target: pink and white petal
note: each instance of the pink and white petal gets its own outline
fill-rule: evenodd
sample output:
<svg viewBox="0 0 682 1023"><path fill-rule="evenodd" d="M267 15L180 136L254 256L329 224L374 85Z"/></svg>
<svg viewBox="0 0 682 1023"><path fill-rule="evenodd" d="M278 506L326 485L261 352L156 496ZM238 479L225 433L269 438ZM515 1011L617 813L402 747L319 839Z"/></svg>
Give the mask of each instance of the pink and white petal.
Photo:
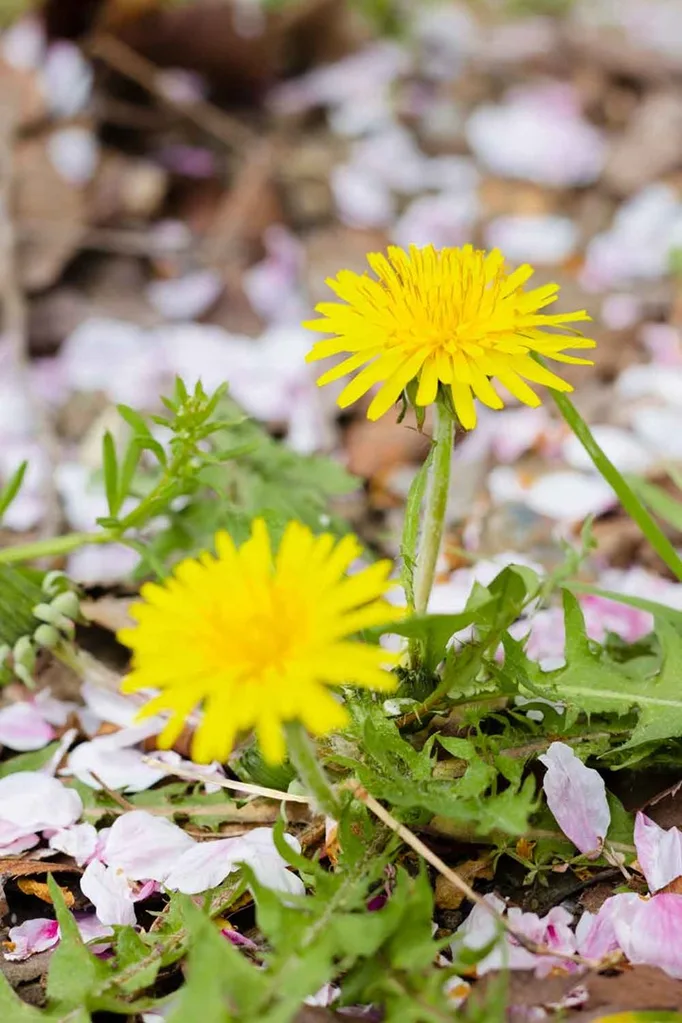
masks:
<svg viewBox="0 0 682 1023"><path fill-rule="evenodd" d="M102 923L94 913L74 913L74 915L80 935L83 941L87 943L98 941L98 944L90 946L90 950L96 954L99 954L105 951L110 947L110 943L107 939L111 938L114 932L111 926ZM102 939L101 944L98 939Z"/></svg>
<svg viewBox="0 0 682 1023"><path fill-rule="evenodd" d="M176 866L182 855L195 847L197 843L179 827L168 820L140 810L135 810L121 815L113 824L106 838L102 853L103 859L112 867L121 871L130 880L152 880L164 883Z"/></svg>
<svg viewBox="0 0 682 1023"><path fill-rule="evenodd" d="M594 961L598 961L617 950L620 946L616 925L621 918L625 920L634 915L643 900L634 893L627 892L614 895L605 901L596 915L585 911L576 928L577 951L583 956Z"/></svg>
<svg viewBox="0 0 682 1023"><path fill-rule="evenodd" d="M165 884L168 889L181 891L186 894L199 894L220 884L237 866L233 853L235 849L239 849L240 839L225 839L216 841L197 843L182 854L166 878Z"/></svg>
<svg viewBox="0 0 682 1023"><path fill-rule="evenodd" d="M241 838L242 849L237 852L238 862L247 864L253 871L258 881L266 887L295 895L305 895L305 886L299 877L288 868L286 862L275 847L272 828L256 828ZM284 839L296 853L300 853L300 844L294 836L285 833Z"/></svg>
<svg viewBox="0 0 682 1023"><path fill-rule="evenodd" d="M55 735L53 728L44 718L37 707L30 701L15 703L0 710L0 743L12 750L23 752L41 749L51 741Z"/></svg>
<svg viewBox="0 0 682 1023"><path fill-rule="evenodd" d="M99 790L101 786L94 776L95 774L109 789L139 792L149 788L166 775L163 769L150 767L145 761L145 755L139 750L132 747L144 737L138 728L131 728L112 735L103 736L81 744L70 753L63 773L74 776L93 789ZM152 735L157 733L152 729Z"/></svg>
<svg viewBox="0 0 682 1023"><path fill-rule="evenodd" d="M67 827L79 820L83 807L80 797L76 791L68 788L60 782L44 773L35 771L23 771L0 778L0 821L19 826L22 835L32 832Z"/></svg>
<svg viewBox="0 0 682 1023"><path fill-rule="evenodd" d="M166 886L190 894L197 894L217 885L242 863L247 864L253 871L258 881L266 887L294 894L304 894L305 889L302 881L290 871L274 845L272 828L257 828L243 837L196 845L182 856L166 880ZM300 845L294 837L286 835L285 839L295 851L300 851Z"/></svg>
<svg viewBox="0 0 682 1023"><path fill-rule="evenodd" d="M682 876L682 832L675 827L665 830L641 812L637 812L635 821L634 838L638 861L651 892L655 893Z"/></svg>
<svg viewBox="0 0 682 1023"><path fill-rule="evenodd" d="M610 811L606 797L604 781L596 770L586 767L569 746L560 742L553 742L545 754L537 758L548 768L543 780L543 787L549 808L564 833L583 854L593 858L599 855L610 823Z"/></svg>
<svg viewBox="0 0 682 1023"><path fill-rule="evenodd" d="M31 848L40 841L40 836L23 825L5 821L0 818L0 856L14 855Z"/></svg>
<svg viewBox="0 0 682 1023"><path fill-rule="evenodd" d="M136 925L133 891L123 873L94 859L86 868L81 878L81 890L93 905L99 922L105 925Z"/></svg>
<svg viewBox="0 0 682 1023"><path fill-rule="evenodd" d="M95 857L98 845L98 834L94 826L88 823L74 825L59 830L49 837L49 846L56 851L64 853L69 856L73 857L78 866L82 866Z"/></svg>
<svg viewBox="0 0 682 1023"><path fill-rule="evenodd" d="M507 935L496 922L493 914L482 905L476 905L465 921L458 929L450 946L455 957L462 948L476 951L490 945L497 937L497 941L491 951L476 964L476 972L478 976L500 969L523 970L533 970L538 963L539 957L516 944L511 944ZM501 916L506 907L504 902L492 894L485 895L483 900Z"/></svg>
<svg viewBox="0 0 682 1023"><path fill-rule="evenodd" d="M36 693L31 702L35 707L43 718L50 724L57 727L63 727L67 722L70 714L76 711L78 706L75 702L62 700L52 696L49 688L45 688Z"/></svg>
<svg viewBox="0 0 682 1023"><path fill-rule="evenodd" d="M116 725L123 730L135 726L137 713L142 705L141 701L107 689L93 683L85 682L82 687L82 696L88 710L101 721ZM162 718L147 719L145 724L148 728L153 720L160 732L165 724Z"/></svg>
<svg viewBox="0 0 682 1023"><path fill-rule="evenodd" d="M56 919L42 918L36 918L9 929L8 940L14 946L3 954L6 961L24 961L34 954L45 951L56 945L59 940L59 927Z"/></svg>
<svg viewBox="0 0 682 1023"><path fill-rule="evenodd" d="M614 922L619 946L632 964L657 966L673 978L682 979L682 895L661 893L647 900L641 899L632 913L618 914Z"/></svg>

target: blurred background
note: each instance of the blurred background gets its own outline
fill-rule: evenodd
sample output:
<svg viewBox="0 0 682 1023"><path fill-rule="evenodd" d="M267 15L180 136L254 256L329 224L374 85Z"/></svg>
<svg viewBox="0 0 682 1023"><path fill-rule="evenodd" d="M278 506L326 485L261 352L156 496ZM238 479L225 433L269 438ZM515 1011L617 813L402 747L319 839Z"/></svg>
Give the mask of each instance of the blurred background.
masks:
<svg viewBox="0 0 682 1023"><path fill-rule="evenodd" d="M410 424L398 426L392 414L371 425L361 405L341 417L332 387L319 392L304 358L313 337L299 325L327 295L325 278L343 268L363 271L366 253L391 244L500 246L511 264L531 262L539 279L561 282L563 309L587 308L595 318L596 369L575 368L576 402L617 467L678 493L669 475L682 458L682 8L678 0L262 0L53 0L42 5L3 1L0 58L0 475L5 481L24 459L30 461L24 486L1 526L3 542L91 528L107 508L98 469L103 431L121 432L116 402L153 412L177 375L212 389L225 380L243 408L299 453L329 452L362 481L344 510L368 543L395 555L404 497L429 442ZM560 554L557 539L575 539L586 516L594 515L598 549L593 571L620 587L680 604L679 593L550 408L514 408L482 414L478 430L458 442L448 540L433 609L454 611L471 587L470 562L524 558L551 566ZM67 567L89 586L125 581L136 556L127 548L78 550ZM682 539L674 515L665 527L678 544Z"/></svg>

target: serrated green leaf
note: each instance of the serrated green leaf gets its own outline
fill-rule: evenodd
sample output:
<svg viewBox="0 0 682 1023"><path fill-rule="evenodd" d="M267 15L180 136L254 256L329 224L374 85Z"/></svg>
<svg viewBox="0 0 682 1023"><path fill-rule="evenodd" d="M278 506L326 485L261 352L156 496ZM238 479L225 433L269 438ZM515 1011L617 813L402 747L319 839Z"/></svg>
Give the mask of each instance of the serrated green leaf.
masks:
<svg viewBox="0 0 682 1023"><path fill-rule="evenodd" d="M204 1023L225 1023L251 1020L267 980L264 974L248 961L220 932L217 926L187 897L175 897L181 904L184 923L190 937L186 982L180 990L167 1023L185 1023L189 1020L200 1019Z"/></svg>
<svg viewBox="0 0 682 1023"><path fill-rule="evenodd" d="M367 631L380 635L388 633L421 640L424 648L423 662L424 668L428 673L434 671L444 656L449 642L456 633L479 621L487 606L495 601L489 595L481 594L474 605L457 614L437 614L421 616L414 616L403 621L390 623L383 627Z"/></svg>
<svg viewBox="0 0 682 1023"><path fill-rule="evenodd" d="M413 580L417 547L420 525L420 514L426 488L429 468L434 456L435 446L431 446L427 457L415 476L410 486L405 506L401 553L402 564L400 579L407 598L408 608L414 610L414 591Z"/></svg>
<svg viewBox="0 0 682 1023"><path fill-rule="evenodd" d="M78 1008L89 1006L91 996L96 986L110 977L110 968L87 949L80 935L76 921L67 907L62 892L52 874L48 874L48 887L60 929L60 941L51 956L47 982L47 994L50 1005L65 1009Z"/></svg>
<svg viewBox="0 0 682 1023"><path fill-rule="evenodd" d="M575 713L611 713L623 715L637 708L638 720L630 739L618 748L622 750L648 742L682 736L682 689L679 683L679 666L682 656L682 636L666 621L658 619L656 631L662 645L662 661L660 671L653 673L633 672L632 666L610 661L602 649L587 638L583 613L577 600L570 591L564 590L564 607L566 641L565 654L567 663L564 667L552 672L542 672L538 666L525 659L524 670L534 693L549 699L565 702Z"/></svg>
<svg viewBox="0 0 682 1023"><path fill-rule="evenodd" d="M116 929L115 955L116 959L116 974L115 981L117 990L125 994L132 994L152 985L155 981L162 964L162 957L154 946L144 941L133 927L121 927Z"/></svg>

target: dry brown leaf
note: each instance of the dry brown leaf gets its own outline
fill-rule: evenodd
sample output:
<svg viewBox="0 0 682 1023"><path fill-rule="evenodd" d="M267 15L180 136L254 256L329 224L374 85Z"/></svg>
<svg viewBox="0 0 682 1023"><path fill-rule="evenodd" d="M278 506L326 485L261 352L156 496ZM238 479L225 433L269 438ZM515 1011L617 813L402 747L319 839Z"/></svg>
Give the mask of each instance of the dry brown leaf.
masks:
<svg viewBox="0 0 682 1023"><path fill-rule="evenodd" d="M12 104L14 120L18 128L23 128L38 121L45 116L46 110L45 97L40 87L36 73L32 71L14 68L0 58L0 93L3 98L3 105Z"/></svg>
<svg viewBox="0 0 682 1023"><path fill-rule="evenodd" d="M83 614L88 621L116 633L120 629L132 626L134 622L127 612L134 601L130 598L119 598L108 595L96 600L91 600L82 601L80 606Z"/></svg>
<svg viewBox="0 0 682 1023"><path fill-rule="evenodd" d="M19 270L21 284L27 291L39 291L53 284L65 266L75 254L87 229L85 191L69 183L57 172L47 154L45 139L31 138L21 141L16 147L14 156L15 202L15 215L25 233L18 247Z"/></svg>
<svg viewBox="0 0 682 1023"><path fill-rule="evenodd" d="M81 867L69 864L49 862L33 859L23 859L19 857L0 858L0 876L14 878L55 872L64 873L82 873Z"/></svg>
<svg viewBox="0 0 682 1023"><path fill-rule="evenodd" d="M518 840L516 847L516 851L519 856L525 859L530 860L532 856L533 850L536 844L536 842L530 840L525 837L523 837Z"/></svg>
<svg viewBox="0 0 682 1023"><path fill-rule="evenodd" d="M470 886L479 878L492 879L494 872L491 859L487 855L475 860L469 860L456 867L456 874ZM436 878L435 889L435 904L439 909L450 910L455 910L460 907L465 897L461 891L453 886L445 877L440 875Z"/></svg>
<svg viewBox="0 0 682 1023"><path fill-rule="evenodd" d="M37 897L38 899L51 905L53 904L51 893L47 884L33 879L20 879L17 883L19 888L23 893ZM73 893L67 889L60 887L61 893L68 908L72 908L75 901Z"/></svg>

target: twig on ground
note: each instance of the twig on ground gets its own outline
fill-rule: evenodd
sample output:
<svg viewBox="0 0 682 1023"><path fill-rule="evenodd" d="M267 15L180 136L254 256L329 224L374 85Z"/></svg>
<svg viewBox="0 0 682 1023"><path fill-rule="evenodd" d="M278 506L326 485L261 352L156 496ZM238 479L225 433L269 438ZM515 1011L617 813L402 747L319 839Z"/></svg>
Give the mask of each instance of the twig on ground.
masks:
<svg viewBox="0 0 682 1023"><path fill-rule="evenodd" d="M100 787L100 789L127 812L137 809L139 809L121 794L110 788L93 770L89 772Z"/></svg>
<svg viewBox="0 0 682 1023"><path fill-rule="evenodd" d="M586 966L595 966L593 962L578 954L560 952L534 942L519 932L465 881L410 830L402 824L357 782L349 782L346 787L384 824L433 867L472 903L483 908L492 915L500 926L523 947L534 954L543 955Z"/></svg>
<svg viewBox="0 0 682 1023"><path fill-rule="evenodd" d="M240 149L254 141L254 133L238 120L205 100L197 100L191 103L179 102L163 88L157 67L151 62L119 39L108 33L102 32L95 35L89 40L86 49L90 56L100 60L114 70L133 81L163 103L182 115L201 129L231 149Z"/></svg>

